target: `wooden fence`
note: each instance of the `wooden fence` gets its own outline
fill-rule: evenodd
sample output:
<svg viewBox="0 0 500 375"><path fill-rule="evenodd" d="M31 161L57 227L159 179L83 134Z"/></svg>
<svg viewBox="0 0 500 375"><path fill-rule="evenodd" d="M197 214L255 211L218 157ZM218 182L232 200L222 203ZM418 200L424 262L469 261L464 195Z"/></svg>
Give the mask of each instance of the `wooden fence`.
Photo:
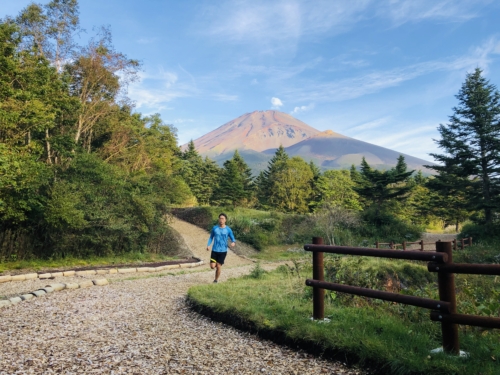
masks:
<svg viewBox="0 0 500 375"><path fill-rule="evenodd" d="M422 240L414 242L410 242L404 241L400 244L392 242L376 242L375 245L378 250L382 246L386 246L392 249L396 249L400 246L403 250L407 250L408 245L416 244L420 245L420 251L424 251L424 245L434 245L436 242L425 242ZM453 250L464 249L468 246L472 246L472 236L467 238L463 238L459 241L455 240L451 241Z"/></svg>
<svg viewBox="0 0 500 375"><path fill-rule="evenodd" d="M496 318L472 315L457 314L454 273L488 275L500 275L500 265L472 264L466 264L452 263L452 242L436 241L436 251L407 251L349 247L323 245L323 238L315 237L312 244L304 244L304 250L313 252L313 279L306 279L306 285L313 287L313 319L324 319L324 289L417 306L431 310L430 319L441 323L443 348L446 353L459 354L459 347L458 324L484 327L489 328L500 328L500 318ZM439 300L430 299L387 292L328 282L324 282L324 271L323 256L324 252L329 253L424 261L428 261L428 272L438 272L438 282Z"/></svg>

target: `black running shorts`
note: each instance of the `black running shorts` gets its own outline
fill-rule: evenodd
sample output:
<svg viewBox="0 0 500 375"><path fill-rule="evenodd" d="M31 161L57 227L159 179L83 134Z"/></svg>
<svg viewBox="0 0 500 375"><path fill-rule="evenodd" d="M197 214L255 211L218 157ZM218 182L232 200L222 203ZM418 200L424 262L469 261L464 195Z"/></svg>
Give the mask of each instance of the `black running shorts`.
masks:
<svg viewBox="0 0 500 375"><path fill-rule="evenodd" d="M211 263L218 263L222 265L223 265L227 254L227 252L216 252L212 251L211 254L210 264Z"/></svg>

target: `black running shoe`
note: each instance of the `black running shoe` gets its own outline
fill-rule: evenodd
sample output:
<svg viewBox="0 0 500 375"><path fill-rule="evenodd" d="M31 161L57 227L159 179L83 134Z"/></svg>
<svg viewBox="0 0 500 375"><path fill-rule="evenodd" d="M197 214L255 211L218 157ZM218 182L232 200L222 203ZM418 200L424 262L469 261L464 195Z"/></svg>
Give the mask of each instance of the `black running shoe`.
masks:
<svg viewBox="0 0 500 375"><path fill-rule="evenodd" d="M214 280L213 283L218 283L218 281L216 280Z"/></svg>

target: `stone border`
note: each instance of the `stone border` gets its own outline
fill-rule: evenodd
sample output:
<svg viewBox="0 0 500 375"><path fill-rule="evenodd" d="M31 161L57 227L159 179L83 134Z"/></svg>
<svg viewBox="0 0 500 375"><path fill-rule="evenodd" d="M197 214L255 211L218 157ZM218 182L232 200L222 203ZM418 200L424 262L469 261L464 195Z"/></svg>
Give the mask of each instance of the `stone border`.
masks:
<svg viewBox="0 0 500 375"><path fill-rule="evenodd" d="M96 285L97 286L102 286L110 284L107 279L103 278L104 279L88 280L84 280L78 284L79 283L57 283L48 285L33 292L10 298L6 300L0 300L0 309L5 307L9 307L18 303L24 301L30 300L36 297L40 297L46 294L65 289L71 289L84 288Z"/></svg>
<svg viewBox="0 0 500 375"><path fill-rule="evenodd" d="M22 281L36 279L48 279L65 276L77 276L98 275L123 273L150 272L158 272L171 269L191 268L203 265L204 261L199 258L193 257L198 260L198 262L192 263L184 263L154 267L121 268L113 268L79 271L74 271L74 270L50 273L33 273L17 275L12 276L8 275L0 276L0 283L12 281Z"/></svg>

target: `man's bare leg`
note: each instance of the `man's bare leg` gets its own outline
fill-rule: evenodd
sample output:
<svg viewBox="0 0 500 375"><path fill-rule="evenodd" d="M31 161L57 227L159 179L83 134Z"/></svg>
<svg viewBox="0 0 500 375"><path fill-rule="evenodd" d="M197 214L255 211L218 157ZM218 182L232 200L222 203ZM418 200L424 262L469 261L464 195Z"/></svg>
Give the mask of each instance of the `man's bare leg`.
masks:
<svg viewBox="0 0 500 375"><path fill-rule="evenodd" d="M217 263L216 266L215 282L216 280L217 282L220 276L221 270L222 265L219 263Z"/></svg>

